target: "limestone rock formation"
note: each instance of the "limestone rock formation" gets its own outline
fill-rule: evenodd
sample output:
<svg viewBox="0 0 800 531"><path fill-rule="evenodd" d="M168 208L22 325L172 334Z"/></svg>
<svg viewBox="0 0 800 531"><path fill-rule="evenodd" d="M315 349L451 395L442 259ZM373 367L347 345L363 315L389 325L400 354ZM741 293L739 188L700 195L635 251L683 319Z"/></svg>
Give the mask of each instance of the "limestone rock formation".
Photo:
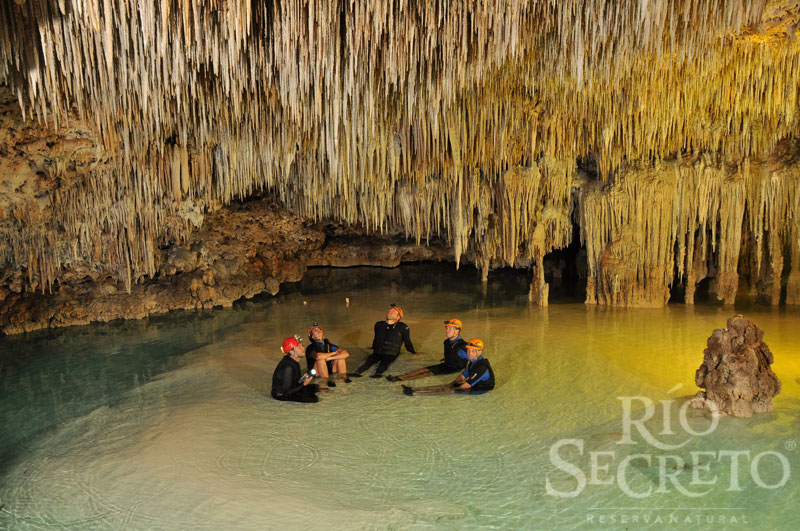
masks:
<svg viewBox="0 0 800 531"><path fill-rule="evenodd" d="M192 233L186 242L171 244L157 250L154 257L156 274L128 290L105 271L86 264L73 266L73 276L65 282L57 284L52 295L25 291L19 278L10 291L0 288L0 333L8 334L47 328L126 318L141 318L175 309L193 309L230 306L237 300L263 293L276 294L281 283L301 280L307 265L319 264L345 266L361 264L395 266L401 261L442 260L449 255L447 247L415 245L396 235L375 236L367 243L357 232L312 225L267 200L259 200L223 208L208 216L202 229Z"/></svg>
<svg viewBox="0 0 800 531"><path fill-rule="evenodd" d="M695 376L697 386L706 389L700 392L689 402L693 407L710 409L711 411L738 417L749 417L756 413L771 411L773 407L771 399L781 391L781 383L770 367L774 360L773 355L766 344L762 341L763 331L742 315L736 315L727 320L727 329L715 329L707 342L708 348L704 350L704 359Z"/></svg>

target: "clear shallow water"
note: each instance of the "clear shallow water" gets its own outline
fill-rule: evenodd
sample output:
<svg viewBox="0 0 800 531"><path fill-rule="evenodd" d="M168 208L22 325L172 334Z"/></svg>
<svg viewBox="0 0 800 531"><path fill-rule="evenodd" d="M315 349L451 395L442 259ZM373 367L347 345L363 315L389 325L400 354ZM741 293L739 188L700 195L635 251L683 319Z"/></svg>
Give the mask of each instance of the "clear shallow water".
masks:
<svg viewBox="0 0 800 531"><path fill-rule="evenodd" d="M693 381L707 337L735 312L721 308L673 306L660 310L618 310L554 303L548 308L529 307L520 278L498 277L483 289L474 271L426 266L395 269L318 270L280 296L208 312L180 312L144 321L101 325L0 339L0 528L261 529L542 528L727 528L795 529L799 526L800 436L800 311L739 309L761 327L776 358L774 368L785 388L774 401L776 411L747 420L722 418L716 425L702 412L689 409L680 423L683 399L696 391ZM403 306L419 355L402 354L388 372L396 373L439 361L444 318L458 316L465 322L465 336L483 338L499 384L493 392L481 396L405 397L396 384L364 378L322 394L319 405L287 404L269 399L270 380L283 336L304 335L311 321L320 321L331 340L351 350L351 368L367 355L374 323L392 301ZM645 399L657 404L652 419L630 430L630 444L617 444L626 437L624 401L629 396L633 420L643 418ZM732 473L731 458L719 452L740 452L738 473ZM423 385L448 380L446 376L418 381Z"/></svg>

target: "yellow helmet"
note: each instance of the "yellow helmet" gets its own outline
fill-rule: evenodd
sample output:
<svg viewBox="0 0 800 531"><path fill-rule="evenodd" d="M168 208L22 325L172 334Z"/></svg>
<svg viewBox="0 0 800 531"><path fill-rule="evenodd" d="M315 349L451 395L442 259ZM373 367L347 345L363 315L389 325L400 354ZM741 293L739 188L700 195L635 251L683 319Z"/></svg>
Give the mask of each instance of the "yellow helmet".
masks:
<svg viewBox="0 0 800 531"><path fill-rule="evenodd" d="M399 320L402 320L404 313L401 307L398 306L394 304L390 304L390 310L393 309L398 313Z"/></svg>
<svg viewBox="0 0 800 531"><path fill-rule="evenodd" d="M470 348L478 350L483 350L484 348L484 341L478 338L473 338L468 341L466 345L466 348Z"/></svg>
<svg viewBox="0 0 800 531"><path fill-rule="evenodd" d="M308 335L309 339L312 339L312 333L315 328L322 330L322 327L316 322L315 322L309 327L308 331Z"/></svg>
<svg viewBox="0 0 800 531"><path fill-rule="evenodd" d="M457 318L450 318L452 319L445 320L444 323L445 326L452 326L460 330L461 330L463 326L461 320Z"/></svg>

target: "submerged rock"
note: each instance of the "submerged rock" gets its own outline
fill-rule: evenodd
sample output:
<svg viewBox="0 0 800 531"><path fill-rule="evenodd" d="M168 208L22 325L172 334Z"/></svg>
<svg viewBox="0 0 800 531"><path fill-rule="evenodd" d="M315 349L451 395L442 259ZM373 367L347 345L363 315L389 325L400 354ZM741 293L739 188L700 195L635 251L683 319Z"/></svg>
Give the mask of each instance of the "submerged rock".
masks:
<svg viewBox="0 0 800 531"><path fill-rule="evenodd" d="M749 417L756 413L773 410L772 400L781 390L781 382L769 366L774 362L773 355L766 344L762 341L763 331L742 315L736 315L727 320L727 329L715 329L707 342L708 347L704 351L704 359L695 376L696 386L703 388L690 402L693 407L710 409L712 412L740 417Z"/></svg>

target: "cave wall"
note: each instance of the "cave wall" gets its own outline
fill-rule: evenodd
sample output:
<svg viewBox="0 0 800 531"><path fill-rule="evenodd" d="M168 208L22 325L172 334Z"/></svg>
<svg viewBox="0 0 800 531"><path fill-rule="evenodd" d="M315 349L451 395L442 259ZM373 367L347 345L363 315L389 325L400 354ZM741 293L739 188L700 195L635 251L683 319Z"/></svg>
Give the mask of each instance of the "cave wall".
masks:
<svg viewBox="0 0 800 531"><path fill-rule="evenodd" d="M795 35L800 9L797 1L726 2L721 0L640 2L513 0L502 4L441 1L418 3L323 0L254 3L247 1L118 1L18 0L0 5L0 294L46 294L86 279L113 283L126 292L163 279L167 249L187 246L210 217L250 198L267 197L308 223L333 222L365 234L405 235L416 247L447 248L453 261L474 263L484 272L503 266L532 268L531 300L547 304L542 257L569 244L577 222L588 260L587 302L626 306L664 305L671 285L681 284L691 304L696 283L711 277L713 293L728 304L744 289L773 303L798 301L796 158L800 128L800 42ZM364 255L363 260L391 263L396 258Z"/></svg>

